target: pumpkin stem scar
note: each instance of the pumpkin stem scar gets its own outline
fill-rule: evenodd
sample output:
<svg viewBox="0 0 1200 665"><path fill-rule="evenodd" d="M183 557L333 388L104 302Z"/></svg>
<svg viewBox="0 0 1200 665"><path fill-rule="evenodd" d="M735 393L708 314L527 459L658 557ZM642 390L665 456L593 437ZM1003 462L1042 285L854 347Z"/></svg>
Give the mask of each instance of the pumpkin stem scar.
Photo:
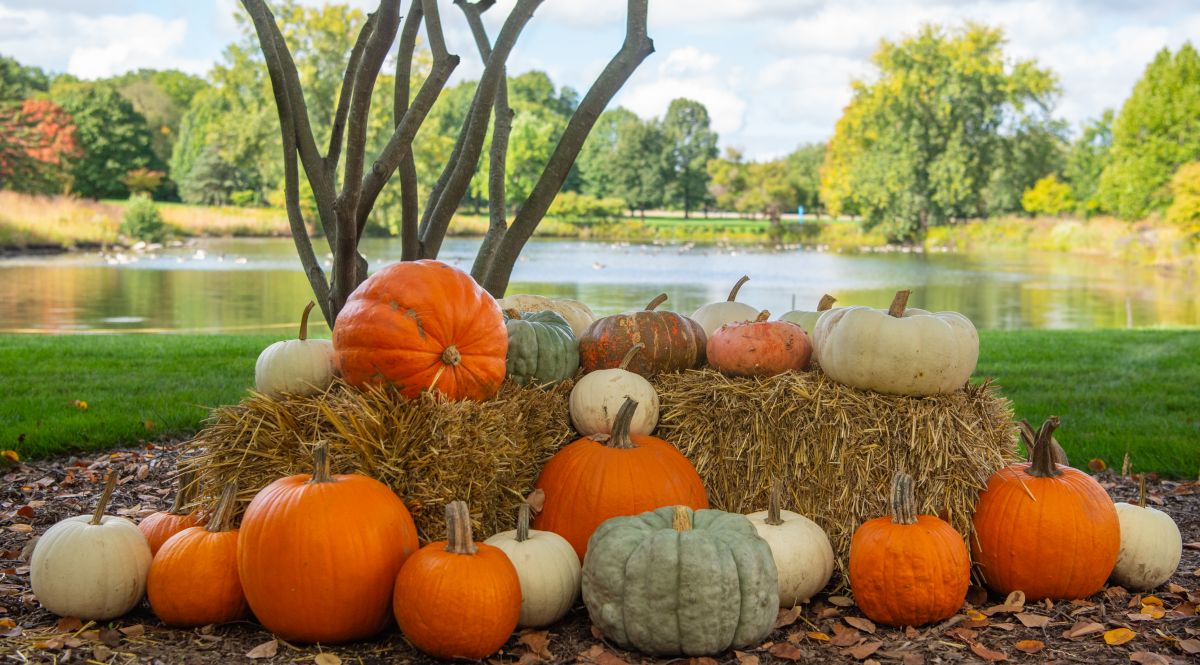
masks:
<svg viewBox="0 0 1200 665"><path fill-rule="evenodd" d="M327 442L321 440L316 447L313 454L313 473L310 484L333 482L333 478L330 470L329 447Z"/></svg>
<svg viewBox="0 0 1200 665"><path fill-rule="evenodd" d="M110 470L107 478L105 487L96 507L91 520L89 522L90 525L100 525L106 508L115 488L118 474L115 470Z"/></svg>
<svg viewBox="0 0 1200 665"><path fill-rule="evenodd" d="M901 471L896 473L893 478L891 489L892 523L897 524L909 525L917 523L917 512L913 486L913 480L910 475Z"/></svg>
<svg viewBox="0 0 1200 665"><path fill-rule="evenodd" d="M461 355L456 346L452 344L445 348L441 356L442 363L451 367L455 367L459 365L461 361Z"/></svg>
<svg viewBox="0 0 1200 665"><path fill-rule="evenodd" d="M747 275L743 275L735 284L732 288L727 298L727 302L734 302L741 287L750 279Z"/></svg>
<svg viewBox="0 0 1200 665"><path fill-rule="evenodd" d="M765 523L772 526L779 526L783 524L781 516L782 479L777 479L772 486L769 495L767 515Z"/></svg>
<svg viewBox="0 0 1200 665"><path fill-rule="evenodd" d="M445 510L447 526L447 542L446 551L457 554L471 555L478 552L478 548L474 542L471 526L469 511L466 503L460 500L456 500L446 504Z"/></svg>
<svg viewBox="0 0 1200 665"><path fill-rule="evenodd" d="M608 446L612 448L623 449L631 449L636 447L630 436L631 421L638 406L638 402L631 398L627 397L618 412L614 421Z"/></svg>
<svg viewBox="0 0 1200 665"><path fill-rule="evenodd" d="M906 308L908 299L911 294L911 290L897 291L891 304L888 310L890 316L898 318L902 317Z"/></svg>
<svg viewBox="0 0 1200 665"><path fill-rule="evenodd" d="M687 507L682 505L675 505L673 511L672 528L678 532L690 531L693 527L687 511Z"/></svg>

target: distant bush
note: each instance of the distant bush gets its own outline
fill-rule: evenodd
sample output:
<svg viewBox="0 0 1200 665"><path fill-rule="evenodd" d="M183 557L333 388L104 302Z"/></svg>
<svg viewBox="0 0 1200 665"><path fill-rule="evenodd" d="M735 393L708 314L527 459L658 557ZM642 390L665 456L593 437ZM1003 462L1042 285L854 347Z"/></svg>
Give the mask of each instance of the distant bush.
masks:
<svg viewBox="0 0 1200 665"><path fill-rule="evenodd" d="M166 234L167 228L154 202L147 195L134 195L125 209L121 226L119 231L128 237L149 242L157 242L162 240Z"/></svg>
<svg viewBox="0 0 1200 665"><path fill-rule="evenodd" d="M1037 181L1033 187L1025 190L1021 198L1021 204L1024 210L1035 215L1040 214L1044 215L1057 216L1073 210L1076 206L1070 186L1058 180L1057 176L1052 174Z"/></svg>
<svg viewBox="0 0 1200 665"><path fill-rule="evenodd" d="M259 205L258 194L255 190L238 190L230 193L230 203L235 206L240 207L253 207Z"/></svg>
<svg viewBox="0 0 1200 665"><path fill-rule="evenodd" d="M159 188L165 176L165 172L153 170L146 168L139 168L128 171L122 181L128 188L134 197L141 195L149 196Z"/></svg>
<svg viewBox="0 0 1200 665"><path fill-rule="evenodd" d="M599 198L594 196L567 191L559 193L548 210L548 215L574 221L606 221L623 215L625 203L621 199L613 198Z"/></svg>
<svg viewBox="0 0 1200 665"><path fill-rule="evenodd" d="M1173 196L1172 202L1166 212L1166 217L1168 221L1178 224L1188 224L1200 222L1200 161L1186 164L1180 167L1171 179L1171 188Z"/></svg>

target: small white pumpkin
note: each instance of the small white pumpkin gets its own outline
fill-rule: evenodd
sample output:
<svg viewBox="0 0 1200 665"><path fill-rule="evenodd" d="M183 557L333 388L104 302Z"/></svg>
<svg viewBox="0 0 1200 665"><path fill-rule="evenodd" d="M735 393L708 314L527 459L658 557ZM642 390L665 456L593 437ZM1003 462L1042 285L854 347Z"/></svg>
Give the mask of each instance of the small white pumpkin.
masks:
<svg viewBox="0 0 1200 665"><path fill-rule="evenodd" d="M796 513L780 509L781 486L777 484L771 489L768 510L751 513L746 516L754 526L759 536L769 543L778 573L780 606L788 608L807 601L825 587L831 578L835 559L830 541L821 527L806 517Z"/></svg>
<svg viewBox="0 0 1200 665"><path fill-rule="evenodd" d="M595 370L580 378L573 387L569 400L569 410L572 422L581 436L590 436L594 434L610 434L617 412L627 399L633 399L639 406L634 415L630 427L630 434L649 435L656 428L660 413L660 403L656 390L647 379L626 369L634 356L646 347L640 342L629 349L617 368Z"/></svg>
<svg viewBox="0 0 1200 665"><path fill-rule="evenodd" d="M60 521L48 529L36 543L30 562L31 588L44 608L60 616L69 616L100 621L122 616L137 606L145 592L147 577L152 558L149 544L141 531L133 522L120 517L104 515L104 510L114 489L117 473L110 471L108 482L93 515L76 516Z"/></svg>
<svg viewBox="0 0 1200 665"><path fill-rule="evenodd" d="M956 312L932 312L906 307L909 291L899 291L888 311L858 306L836 309L820 317L813 333L813 343L818 362L825 373L835 381L855 388L896 395L921 396L950 393L962 389L977 365L980 338L968 317Z"/></svg>
<svg viewBox="0 0 1200 665"><path fill-rule="evenodd" d="M540 295L522 294L515 294L496 300L502 311L512 309L523 312L546 311L553 311L562 316L569 324L574 334L578 338L587 327L597 318L587 305L579 301L565 298L552 298Z"/></svg>
<svg viewBox="0 0 1200 665"><path fill-rule="evenodd" d="M778 320L790 322L800 326L811 336L821 315L832 309L832 305L836 302L837 299L828 294L824 294L820 300L815 311L797 310L789 311L778 317Z"/></svg>
<svg viewBox="0 0 1200 665"><path fill-rule="evenodd" d="M1145 495L1145 473L1139 483L1139 499L1136 505L1120 502L1115 504L1120 523L1121 543L1117 561L1111 576L1113 581L1131 591L1148 591L1159 586L1168 580L1178 567L1182 553L1182 536L1176 524L1167 513L1146 506Z"/></svg>
<svg viewBox="0 0 1200 665"><path fill-rule="evenodd" d="M311 300L303 311L298 339L276 342L264 349L257 359L255 373L256 391L275 397L283 393L292 393L302 395L312 395L325 391L333 382L336 368L334 351L331 340L307 339L309 314L315 305Z"/></svg>
<svg viewBox="0 0 1200 665"><path fill-rule="evenodd" d="M749 280L749 276L743 275L732 288L726 301L706 304L697 309L690 318L699 323L707 336L711 336L715 331L725 324L737 322L752 321L756 318L760 310L744 303L736 302L737 295L743 284Z"/></svg>
<svg viewBox="0 0 1200 665"><path fill-rule="evenodd" d="M509 557L518 574L522 596L519 627L541 627L555 623L569 611L578 597L581 583L581 566L574 548L561 536L554 532L529 529L531 505L527 502L520 506L517 529L498 533L484 542L500 549ZM539 503L544 500L544 492L539 489L532 494L529 501Z"/></svg>

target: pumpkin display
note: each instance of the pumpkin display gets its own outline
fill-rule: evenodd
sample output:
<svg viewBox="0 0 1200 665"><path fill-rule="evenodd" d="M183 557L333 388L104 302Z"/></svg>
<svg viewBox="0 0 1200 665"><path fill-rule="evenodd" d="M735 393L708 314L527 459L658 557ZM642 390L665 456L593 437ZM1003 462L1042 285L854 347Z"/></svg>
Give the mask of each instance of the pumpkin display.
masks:
<svg viewBox="0 0 1200 665"><path fill-rule="evenodd" d="M520 504L516 529L498 533L487 539L484 543L498 548L506 554L517 571L521 593L521 609L518 625L522 627L540 627L552 624L560 619L569 611L579 594L581 569L579 560L571 544L556 533L530 529L531 505L527 502ZM540 495L531 500L541 500Z"/></svg>
<svg viewBox="0 0 1200 665"><path fill-rule="evenodd" d="M56 615L101 621L118 617L132 610L142 598L152 557L146 538L136 525L124 518L103 514L117 481L117 473L110 470L105 487L93 514L67 518L54 524L37 540L30 562L31 589L43 607Z"/></svg>
<svg viewBox="0 0 1200 665"><path fill-rule="evenodd" d="M138 526L147 539L152 555L156 555L163 543L172 536L183 530L201 524L197 511L188 511L185 507L191 503L198 485L193 469L180 471L177 478L177 490L171 508L167 511L157 511L140 520Z"/></svg>
<svg viewBox="0 0 1200 665"><path fill-rule="evenodd" d="M887 394L921 396L949 393L962 389L973 372L978 359L979 341L975 327L964 315L954 312L931 313L924 310L906 307L909 291L900 291L887 311L858 306L835 309L820 318L813 333L813 344L821 368L833 380L851 387Z"/></svg>
<svg viewBox="0 0 1200 665"><path fill-rule="evenodd" d="M405 397L414 398L429 388L452 399L484 400L494 396L503 382L508 339L501 311L495 300L466 273L433 259L393 263L368 278L351 294L334 323L333 344L342 378L354 386L385 382L396 386Z"/></svg>
<svg viewBox="0 0 1200 665"><path fill-rule="evenodd" d="M574 428L583 436L611 433L615 415L626 399L632 399L639 404L630 425L630 434L647 435L653 432L658 422L660 406L658 393L650 382L640 375L627 370L630 361L646 347L640 342L630 348L617 368L596 370L581 377L575 384L569 397L569 411Z"/></svg>
<svg viewBox="0 0 1200 665"><path fill-rule="evenodd" d="M585 303L575 300L564 298L553 298L539 295L521 294L513 294L497 300L498 305L504 310L513 309L520 311L552 311L563 317L570 326L574 335L578 338L582 333L597 317Z"/></svg>
<svg viewBox="0 0 1200 665"><path fill-rule="evenodd" d="M383 629L390 621L391 589L403 561L418 548L416 528L402 501L385 484L361 474L330 474L327 445L323 443L316 447L313 473L280 478L258 492L245 511L238 537L238 570L248 604L262 625L284 639L304 642L337 643L370 637Z"/></svg>
<svg viewBox="0 0 1200 665"><path fill-rule="evenodd" d="M715 369L726 375L738 377L761 376L772 376L791 370L802 370L808 366L812 351L808 336L800 326L789 322L769 321L769 311L762 311L753 321L726 324L713 333L707 340L706 354L709 364Z"/></svg>
<svg viewBox="0 0 1200 665"><path fill-rule="evenodd" d="M777 482L770 492L767 510L746 515L759 535L770 547L778 574L778 592L780 606L788 608L807 601L826 586L831 578L835 560L833 550L827 535L821 527L803 515L781 509L782 486Z"/></svg>
<svg viewBox="0 0 1200 665"><path fill-rule="evenodd" d="M309 316L316 303L309 301L302 314L298 339L275 342L261 352L255 365L255 385L258 392L273 396L289 393L301 395L312 395L325 391L333 383L336 368L333 343L328 340L307 338Z"/></svg>
<svg viewBox="0 0 1200 665"><path fill-rule="evenodd" d="M460 500L446 505L448 540L428 544L408 559L396 578L393 591L393 604L396 621L405 637L413 646L430 655L446 659L483 659L500 649L517 626L522 607L522 586L516 569L503 550L485 543L473 541L468 506Z"/></svg>
<svg viewBox="0 0 1200 665"><path fill-rule="evenodd" d="M710 336L722 326L729 323L749 321L754 319L758 313L757 309L744 303L736 302L736 298L741 287L750 279L744 274L734 285L728 295L726 301L705 304L696 310L690 317L700 325L706 336Z"/></svg>
<svg viewBox="0 0 1200 665"><path fill-rule="evenodd" d="M504 311L508 340L506 363L506 375L520 385L549 385L574 376L579 366L578 342L566 320L560 315L552 311L529 312L523 313L512 309Z"/></svg>
<svg viewBox="0 0 1200 665"><path fill-rule="evenodd" d="M778 321L785 321L796 324L803 328L808 335L813 335L817 323L821 315L832 309L837 299L828 294L824 294L821 298L815 311L797 310L789 311L778 317Z"/></svg>
<svg viewBox="0 0 1200 665"><path fill-rule="evenodd" d="M605 521L593 535L583 567L582 594L591 620L606 638L621 646L655 656L704 656L757 644L772 631L778 610L777 575L770 548L744 516L715 510L692 510L685 506L667 506L637 515Z"/></svg>
<svg viewBox="0 0 1200 665"><path fill-rule="evenodd" d="M891 489L891 515L870 520L860 525L852 537L849 558L849 579L855 602L864 614L874 622L895 626L918 626L948 618L957 613L964 603L970 582L970 560L962 537L951 525L935 516L918 514L913 489L913 478L900 471L893 478Z"/></svg>
<svg viewBox="0 0 1200 665"><path fill-rule="evenodd" d="M148 575L147 596L154 614L165 624L178 627L193 627L234 621L246 615L247 605L240 581L237 565L238 532L233 523L237 489L236 483L229 483L224 489L213 514L206 525L189 527L172 536L153 558Z"/></svg>
<svg viewBox="0 0 1200 665"><path fill-rule="evenodd" d="M586 372L619 367L629 350L638 343L644 344L644 350L627 364L626 369L645 377L696 367L704 363L706 338L704 331L694 320L674 312L655 310L668 299L666 294L661 294L649 302L643 310L601 318L592 323L579 338L580 361Z"/></svg>
<svg viewBox="0 0 1200 665"><path fill-rule="evenodd" d="M1037 432L1030 462L1010 465L993 474L979 497L973 520L975 535L971 542L972 555L988 587L1003 595L1019 589L1031 600L1085 598L1100 590L1113 570L1121 544L1120 521L1112 501L1102 487L1090 476L1075 469L1054 464L1050 439L1059 422L1058 417L1050 417Z"/></svg>
<svg viewBox="0 0 1200 665"><path fill-rule="evenodd" d="M1162 585L1172 576L1179 565L1182 553L1182 537L1177 525L1168 514L1146 505L1145 473L1139 477L1139 496L1137 504L1121 502L1115 504L1120 526L1120 549L1111 577L1112 581L1132 591L1148 591Z"/></svg>
<svg viewBox="0 0 1200 665"><path fill-rule="evenodd" d="M627 398L617 413L610 438L603 442L596 440L603 436L580 438L557 452L545 466L535 486L545 492L546 507L534 520L533 528L556 532L570 543L582 562L588 547L588 541L596 527L609 518L635 514L667 505L682 504L697 509L708 507L706 490L694 466L670 443L652 436L630 434L630 424L638 403Z"/></svg>

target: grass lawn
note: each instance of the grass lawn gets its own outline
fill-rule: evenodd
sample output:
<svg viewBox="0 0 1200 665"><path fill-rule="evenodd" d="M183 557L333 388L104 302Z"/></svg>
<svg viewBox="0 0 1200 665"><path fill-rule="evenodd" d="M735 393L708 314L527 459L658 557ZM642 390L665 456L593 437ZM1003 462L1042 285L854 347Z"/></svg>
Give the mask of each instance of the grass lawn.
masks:
<svg viewBox="0 0 1200 665"><path fill-rule="evenodd" d="M209 407L237 401L252 382L257 352L280 337L276 335L0 336L0 449L12 448L27 456L126 445L142 440L183 436L196 430ZM1113 330L1109 331L986 331L981 334L982 352L977 376L993 376L1015 404L1018 415L1038 424L1046 415L1059 415L1063 422L1058 438L1078 467L1097 457L1118 468L1128 445L1136 469L1155 470L1165 475L1194 478L1200 470L1200 344L1200 330ZM75 405L75 399L87 402L86 410Z"/></svg>

